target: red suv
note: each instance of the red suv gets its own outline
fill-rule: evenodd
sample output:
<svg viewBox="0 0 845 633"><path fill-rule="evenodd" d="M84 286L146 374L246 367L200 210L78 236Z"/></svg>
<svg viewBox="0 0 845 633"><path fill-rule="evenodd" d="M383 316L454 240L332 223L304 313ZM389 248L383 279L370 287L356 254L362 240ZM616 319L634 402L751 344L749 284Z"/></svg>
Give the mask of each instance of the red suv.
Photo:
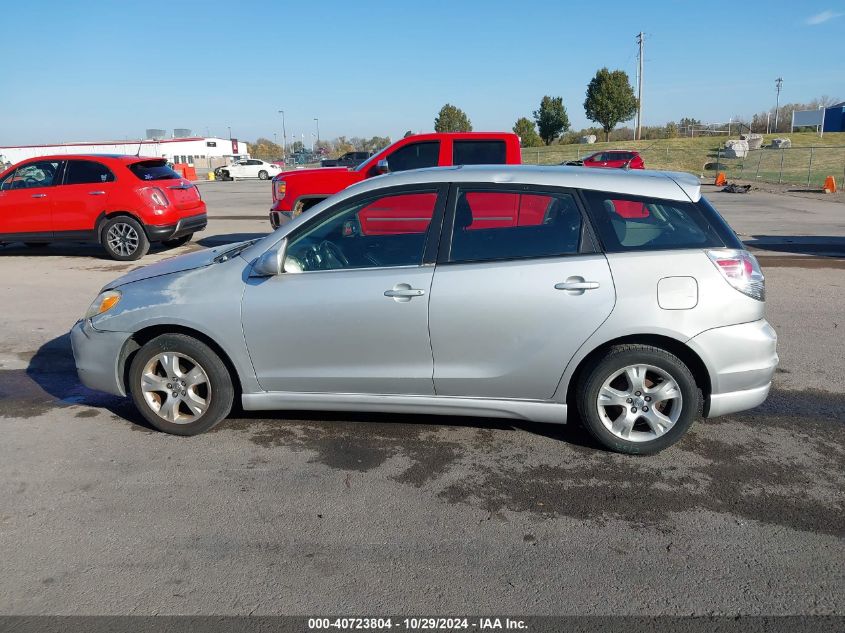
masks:
<svg viewBox="0 0 845 633"><path fill-rule="evenodd" d="M124 261L137 260L147 253L151 242L161 242L167 246L179 246L189 241L194 232L203 230L207 223L206 207L197 188L167 166L166 159L115 155L63 155L40 157L26 160L0 173L0 242L24 242L30 246L41 246L59 240L99 242L113 259Z"/></svg>
<svg viewBox="0 0 845 633"><path fill-rule="evenodd" d="M586 167L626 168L635 169L645 169L644 161L638 152L626 150L605 150L594 154L584 159L582 165Z"/></svg>

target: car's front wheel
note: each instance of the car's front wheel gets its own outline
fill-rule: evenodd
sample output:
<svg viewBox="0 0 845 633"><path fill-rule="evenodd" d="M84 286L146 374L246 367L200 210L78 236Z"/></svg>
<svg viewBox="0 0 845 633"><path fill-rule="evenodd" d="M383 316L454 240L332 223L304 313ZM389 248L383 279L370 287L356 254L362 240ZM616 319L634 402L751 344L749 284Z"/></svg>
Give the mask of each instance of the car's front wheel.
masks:
<svg viewBox="0 0 845 633"><path fill-rule="evenodd" d="M145 232L139 222L132 218L125 216L119 216L108 220L101 230L101 244L111 258L120 261L133 261L141 258L148 252L150 244Z"/></svg>
<svg viewBox="0 0 845 633"><path fill-rule="evenodd" d="M194 338L183 334L166 334L157 337L145 344L135 355L130 366L129 379L129 388L134 404L146 420L157 429L168 433L187 436L196 435L207 431L227 417L233 404L234 392L231 375L222 360L209 346Z"/></svg>
<svg viewBox="0 0 845 633"><path fill-rule="evenodd" d="M618 452L632 454L653 454L677 442L692 424L700 408L700 394L694 378L688 367L675 355L663 349L646 345L621 345L612 348L606 355L593 361L583 373L578 390L578 410L587 429L603 446Z"/></svg>

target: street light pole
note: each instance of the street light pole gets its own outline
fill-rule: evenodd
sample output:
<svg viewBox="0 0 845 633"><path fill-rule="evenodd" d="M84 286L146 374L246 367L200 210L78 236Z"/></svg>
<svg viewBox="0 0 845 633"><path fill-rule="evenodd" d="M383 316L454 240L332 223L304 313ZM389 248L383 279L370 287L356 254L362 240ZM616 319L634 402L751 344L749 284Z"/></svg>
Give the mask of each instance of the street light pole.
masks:
<svg viewBox="0 0 845 633"><path fill-rule="evenodd" d="M780 76L776 80L776 101L775 124L774 131L776 134L778 130L779 112L779 95L781 91L783 80Z"/></svg>
<svg viewBox="0 0 845 633"><path fill-rule="evenodd" d="M319 147L320 138L319 127L319 119L315 117L314 120L316 123L317 139L317 143Z"/></svg>
<svg viewBox="0 0 845 633"><path fill-rule="evenodd" d="M282 115L283 135L283 147L282 145L283 153L283 162L287 161L286 160L286 149L287 141L285 123L285 114L284 110L277 110Z"/></svg>
<svg viewBox="0 0 845 633"><path fill-rule="evenodd" d="M228 128L229 139L231 140L232 138L231 130L231 126L227 126Z"/></svg>

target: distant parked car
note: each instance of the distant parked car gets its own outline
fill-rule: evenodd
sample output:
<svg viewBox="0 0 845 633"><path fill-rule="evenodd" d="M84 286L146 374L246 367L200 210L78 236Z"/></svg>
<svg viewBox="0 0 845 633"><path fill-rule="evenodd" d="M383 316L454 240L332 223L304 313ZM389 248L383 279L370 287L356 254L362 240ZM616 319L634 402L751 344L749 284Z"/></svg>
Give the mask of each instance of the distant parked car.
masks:
<svg viewBox="0 0 845 633"><path fill-rule="evenodd" d="M354 168L372 156L372 152L362 151L352 151L354 152L349 152L336 159L324 159L320 162L322 167L341 167Z"/></svg>
<svg viewBox="0 0 845 633"><path fill-rule="evenodd" d="M136 260L146 254L151 242L161 242L167 246L178 246L190 240L194 232L203 230L207 225L206 207L197 188L167 166L167 159L111 155L61 155L35 158L24 161L0 173L0 242L23 242L32 247L45 245L55 241L95 241L101 244L111 258L123 261Z"/></svg>
<svg viewBox="0 0 845 633"><path fill-rule="evenodd" d="M221 167L215 169L215 174L219 180L230 180L238 178L257 178L261 180L267 180L281 173L283 168L275 164L257 159L242 159L230 165Z"/></svg>
<svg viewBox="0 0 845 633"><path fill-rule="evenodd" d="M572 160L561 163L562 165L592 167L615 168L645 169L644 161L638 152L626 150L605 150L591 155L581 160Z"/></svg>
<svg viewBox="0 0 845 633"><path fill-rule="evenodd" d="M765 285L758 263L701 193L698 179L687 174L494 165L406 171L369 179L345 189L262 239L172 258L131 272L107 285L70 332L78 375L84 386L131 398L144 418L159 430L180 435L202 434L227 417L236 398L243 409L362 411L499 417L563 425L574 411L597 441L615 452L651 454L678 442L698 416L713 417L756 407L766 399L778 360L775 332L765 319ZM623 200L644 205L642 217L628 219L615 211ZM296 327L287 326L288 315L296 315Z"/></svg>

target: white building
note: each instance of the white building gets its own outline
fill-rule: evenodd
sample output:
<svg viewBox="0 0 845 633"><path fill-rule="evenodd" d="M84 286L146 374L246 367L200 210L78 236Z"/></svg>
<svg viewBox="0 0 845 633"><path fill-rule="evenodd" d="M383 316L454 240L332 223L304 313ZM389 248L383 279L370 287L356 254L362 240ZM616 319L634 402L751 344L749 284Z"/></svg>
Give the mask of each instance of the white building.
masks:
<svg viewBox="0 0 845 633"><path fill-rule="evenodd" d="M224 139L213 137L188 137L151 140L67 143L52 145L0 146L0 171L4 162L15 164L23 160L39 156L71 154L125 154L164 158L175 163L192 163L198 167L207 167L227 164L234 160L248 156L248 145L236 139Z"/></svg>

